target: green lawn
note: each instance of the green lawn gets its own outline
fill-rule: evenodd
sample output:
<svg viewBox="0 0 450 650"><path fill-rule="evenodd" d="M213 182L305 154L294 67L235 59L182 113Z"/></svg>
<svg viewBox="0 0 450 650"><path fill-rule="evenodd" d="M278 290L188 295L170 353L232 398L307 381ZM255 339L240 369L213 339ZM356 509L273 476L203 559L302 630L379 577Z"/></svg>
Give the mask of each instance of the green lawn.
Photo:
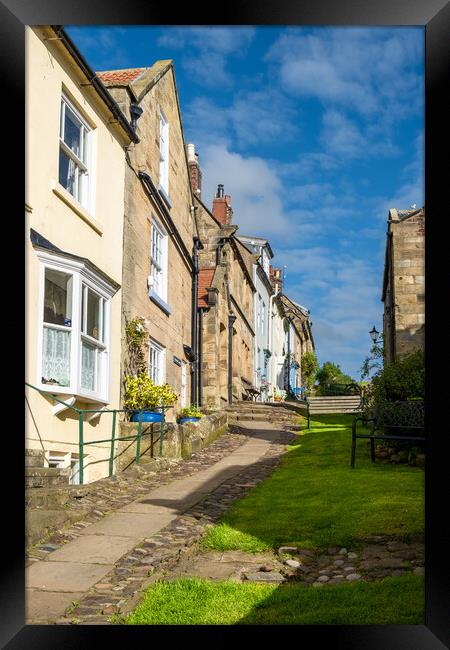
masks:
<svg viewBox="0 0 450 650"><path fill-rule="evenodd" d="M390 578L374 583L356 583L314 588L301 585L284 585L280 587L249 583L222 582L216 583L196 578L182 579L172 582L158 582L147 591L143 601L124 623L132 625L187 625L242 624L294 624L355 625L424 624L424 598L423 577L411 575L398 578Z"/></svg>
<svg viewBox="0 0 450 650"><path fill-rule="evenodd" d="M350 548L358 546L358 538L368 534L391 534L404 537L424 530L424 474L422 469L405 465L384 464L379 461L371 464L369 449L365 440L357 440L356 469L350 469L351 433L352 416L340 415L322 415L311 421L311 431L302 430L296 442L284 456L281 467L224 515L219 524L208 531L202 543L205 548L221 550L239 549L254 552L289 544L313 548L340 545Z"/></svg>
<svg viewBox="0 0 450 650"><path fill-rule="evenodd" d="M360 536L371 534L390 534L405 538L414 533L422 532L424 527L424 470L404 465L372 464L366 441L360 439L357 445L356 468L350 469L351 416L329 415L313 419L311 432L303 430L283 458L281 466L265 481L255 488L226 513L218 524L208 530L202 542L204 547L220 550L240 549L251 552L266 550L283 545L294 545L313 548L341 545L357 549ZM422 577L410 574L377 582L361 582L313 587L301 584L287 584L279 586L232 582L211 582L195 578L156 583L146 593L144 600L126 620L126 624L165 625L252 624L290 624L361 625L424 624L424 581Z"/></svg>

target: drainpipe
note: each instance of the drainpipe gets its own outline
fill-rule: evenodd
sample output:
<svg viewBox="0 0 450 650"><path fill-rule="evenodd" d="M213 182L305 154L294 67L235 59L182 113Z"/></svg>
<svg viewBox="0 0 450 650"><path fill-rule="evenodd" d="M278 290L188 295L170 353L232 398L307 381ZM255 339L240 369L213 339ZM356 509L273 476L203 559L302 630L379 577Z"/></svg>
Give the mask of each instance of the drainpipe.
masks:
<svg viewBox="0 0 450 650"><path fill-rule="evenodd" d="M273 384L273 374L274 376L273 368L274 358L273 352L272 329L272 307L274 298L278 295L279 291L279 284L276 285L275 293L270 296L269 299L268 322L269 320L268 329L268 343L269 349L272 353L270 360L270 383Z"/></svg>
<svg viewBox="0 0 450 650"><path fill-rule="evenodd" d="M203 405L203 319L204 311L201 307L198 311L199 311L199 321L198 326L199 330L198 339L198 363L199 367L198 388L198 405L201 406Z"/></svg>
<svg viewBox="0 0 450 650"><path fill-rule="evenodd" d="M289 317L288 318L288 329L287 348L288 346L287 355L287 391L290 396L290 361L291 357L290 350L290 333L291 321Z"/></svg>
<svg viewBox="0 0 450 650"><path fill-rule="evenodd" d="M192 252L193 270L192 301L191 326L191 340L192 344L191 346L194 357L192 364L191 385L191 405L197 404L197 388L198 366L197 333L198 319L197 320L198 308L198 274L199 270L198 265L198 250L203 247L200 240L198 237L194 237L193 254Z"/></svg>
<svg viewBox="0 0 450 650"><path fill-rule="evenodd" d="M236 317L234 314L230 313L228 316L228 403L232 405L232 379L233 375L232 358L232 348L233 326L234 321L235 323Z"/></svg>

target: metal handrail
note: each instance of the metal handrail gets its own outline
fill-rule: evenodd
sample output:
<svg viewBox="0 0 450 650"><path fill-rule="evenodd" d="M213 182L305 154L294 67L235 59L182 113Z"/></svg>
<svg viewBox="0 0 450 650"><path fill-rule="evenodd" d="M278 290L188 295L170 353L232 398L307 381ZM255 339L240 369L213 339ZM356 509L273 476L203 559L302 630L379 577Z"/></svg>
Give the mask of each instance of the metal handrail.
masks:
<svg viewBox="0 0 450 650"><path fill-rule="evenodd" d="M150 409L80 409L68 404L54 395L54 394L33 385L28 382L24 384L42 394L50 397L78 414L79 444L79 461L80 465L79 474L80 485L84 485L84 474L83 449L85 445L96 444L103 442L111 442L111 447L109 463L109 477L113 476L114 453L114 449L116 438L116 429L117 413L138 413L138 428L136 436L121 437L120 440L136 440L136 464L140 465L140 451L142 436L153 434L153 430L150 432L142 432L142 427L143 423L142 419L144 411L148 411ZM88 441L84 442L84 418L86 413L113 413L111 438L100 440ZM174 406L156 406L153 410L158 411L162 411L162 419L160 423L159 448L159 455L162 456L163 448L163 439L165 420L165 411Z"/></svg>

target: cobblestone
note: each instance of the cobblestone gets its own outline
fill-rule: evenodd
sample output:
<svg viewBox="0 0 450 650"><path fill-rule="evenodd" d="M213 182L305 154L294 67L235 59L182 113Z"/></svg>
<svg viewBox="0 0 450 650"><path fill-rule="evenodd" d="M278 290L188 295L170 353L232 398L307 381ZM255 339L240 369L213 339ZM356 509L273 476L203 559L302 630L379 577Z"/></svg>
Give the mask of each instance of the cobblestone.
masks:
<svg viewBox="0 0 450 650"><path fill-rule="evenodd" d="M233 478L223 483L201 501L176 518L167 526L126 553L106 575L56 621L59 624L108 624L112 614L123 616L135 607L144 589L158 579L173 579L177 574L177 567L189 565L194 573L200 567L205 570L204 553L200 552L198 542L210 526L215 524L236 499L242 498L256 485L267 478L276 469L288 445L297 437L286 427L278 431L265 455L258 461L243 469L237 481ZM384 535L372 535L360 539L357 553L337 546L316 550L293 547L280 547L258 564L239 569L231 579L243 580L254 574L257 580L292 583L297 582L316 587L363 580L370 581L381 579L387 575L399 575L407 572L424 575L423 563L424 553L423 536L418 535L406 542ZM227 433L190 459L170 466L155 475L138 472L133 480L142 481L146 491L175 479L193 475L199 470L210 466L236 449L248 439L241 433ZM135 499L137 492L130 481L118 481L119 488L128 491L117 500L112 490L109 494L102 493L106 503L100 512L109 512ZM44 542L57 548L73 538L74 525L65 530L59 531ZM226 561L227 553L217 554L207 561L218 564ZM49 554L35 548L29 560L40 559ZM92 511L86 525L98 520ZM228 561L236 563L237 556L230 552ZM283 560L283 553L290 557Z"/></svg>

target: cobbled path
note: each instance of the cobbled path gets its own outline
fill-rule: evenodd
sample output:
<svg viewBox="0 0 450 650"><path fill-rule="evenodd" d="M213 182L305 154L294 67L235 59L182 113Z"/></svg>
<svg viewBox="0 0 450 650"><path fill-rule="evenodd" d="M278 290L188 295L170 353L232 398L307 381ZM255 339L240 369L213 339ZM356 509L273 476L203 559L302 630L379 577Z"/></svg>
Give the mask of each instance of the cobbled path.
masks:
<svg viewBox="0 0 450 650"><path fill-rule="evenodd" d="M286 430L278 429L273 425L260 426L263 431L270 427L270 441L267 452L257 461L242 469L238 475L226 480L199 502L174 519L166 526L139 544L117 561L111 571L67 608L64 615L55 618L27 616L27 624L110 624L112 614L124 615L135 606L142 594L142 590L174 568L180 560L195 556L198 551L198 542L208 526L213 525L235 500L243 497L256 485L267 478L279 463L287 445L292 443L296 437L292 430L298 428L285 423ZM45 559L54 551L80 536L88 526L154 488L171 483L178 478L185 478L213 465L230 454L259 432L259 423L255 423L255 429L233 426L231 430L209 446L186 461L173 462L155 474L146 471L145 466L116 477L112 484L99 487L90 497L96 506L86 518L49 536L44 543L36 545L28 552L28 564Z"/></svg>
<svg viewBox="0 0 450 650"><path fill-rule="evenodd" d="M282 547L275 552L250 556L242 552L200 552L198 543L208 527L213 526L234 501L243 497L256 485L267 478L275 470L287 448L296 438L294 431L298 429L298 415L289 423L273 424L269 446L265 454L231 478L223 482L199 502L172 520L169 524L141 542L117 561L112 570L66 609L65 614L53 619L29 619L28 624L108 624L121 621L139 602L145 589L157 580L171 580L179 577L196 575L213 579L284 583L300 582L312 588L360 580L372 581L408 573L424 575L424 552L423 535L418 535L407 541L381 535L373 535L359 540L361 548L354 552L337 546L317 551L307 549ZM45 542L30 549L28 559L30 563L41 559L82 534L83 529L154 488L169 484L177 479L192 476L203 469L210 467L237 449L258 432L256 424L254 430L235 426L207 448L185 461L163 461L157 473L144 466L124 473L89 495L94 507L85 519L50 536Z"/></svg>

